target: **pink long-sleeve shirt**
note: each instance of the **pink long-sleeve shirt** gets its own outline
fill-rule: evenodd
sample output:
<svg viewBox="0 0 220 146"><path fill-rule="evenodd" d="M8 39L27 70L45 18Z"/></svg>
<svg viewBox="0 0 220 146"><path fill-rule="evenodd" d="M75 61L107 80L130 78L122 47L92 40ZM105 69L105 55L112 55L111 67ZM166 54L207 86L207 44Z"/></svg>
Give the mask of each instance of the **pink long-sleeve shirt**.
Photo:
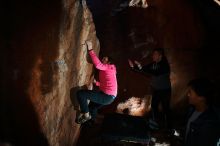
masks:
<svg viewBox="0 0 220 146"><path fill-rule="evenodd" d="M106 94L115 96L116 98L117 94L117 82L116 73L116 69L115 65L111 64L103 64L96 55L94 51L92 50L90 50L89 53L90 56L94 65L99 71L99 83L97 80L96 85L99 86L99 89Z"/></svg>

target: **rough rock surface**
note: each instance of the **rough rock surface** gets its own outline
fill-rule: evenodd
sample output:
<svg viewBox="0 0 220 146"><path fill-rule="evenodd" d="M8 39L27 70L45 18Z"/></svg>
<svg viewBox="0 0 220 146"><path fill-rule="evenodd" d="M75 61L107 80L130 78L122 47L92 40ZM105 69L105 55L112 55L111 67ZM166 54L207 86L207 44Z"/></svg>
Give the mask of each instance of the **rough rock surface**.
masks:
<svg viewBox="0 0 220 146"><path fill-rule="evenodd" d="M99 42L96 36L96 32L91 13L88 9L85 1L73 0L61 0L48 1L23 1L26 3L15 2L11 6L4 4L10 8L4 11L8 13L6 19L10 21L4 25L9 31L2 31L5 35L1 45L4 48L2 57L5 62L4 79L1 85L1 90L4 89L1 105L1 115L4 119L1 125L1 133L3 141L7 141L16 145L31 146L37 145L66 146L75 145L79 132L79 125L74 123L77 106L75 99L75 93L78 88L92 88L91 80L93 73L93 67L87 53L87 51L84 45L84 41L89 39L93 42L95 51L99 52Z"/></svg>

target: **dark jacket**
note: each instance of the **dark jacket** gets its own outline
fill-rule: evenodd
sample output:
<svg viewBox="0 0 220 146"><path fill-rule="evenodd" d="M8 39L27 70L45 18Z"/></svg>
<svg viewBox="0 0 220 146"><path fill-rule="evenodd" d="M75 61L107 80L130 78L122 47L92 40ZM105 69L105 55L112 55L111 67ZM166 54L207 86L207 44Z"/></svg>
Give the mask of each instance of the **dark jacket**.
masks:
<svg viewBox="0 0 220 146"><path fill-rule="evenodd" d="M153 62L149 64L145 65L140 69L139 68L135 66L133 69L135 71L139 72L148 73L152 75L152 81L151 86L152 86L154 90L162 90L171 88L170 75L170 67L168 62L166 58L163 58L160 62L156 63L157 62Z"/></svg>
<svg viewBox="0 0 220 146"><path fill-rule="evenodd" d="M185 146L216 146L220 139L220 117L219 110L217 110L217 108L210 107L200 115L199 116L195 121L191 122L189 129L189 131L185 139ZM192 110L191 115L193 112Z"/></svg>

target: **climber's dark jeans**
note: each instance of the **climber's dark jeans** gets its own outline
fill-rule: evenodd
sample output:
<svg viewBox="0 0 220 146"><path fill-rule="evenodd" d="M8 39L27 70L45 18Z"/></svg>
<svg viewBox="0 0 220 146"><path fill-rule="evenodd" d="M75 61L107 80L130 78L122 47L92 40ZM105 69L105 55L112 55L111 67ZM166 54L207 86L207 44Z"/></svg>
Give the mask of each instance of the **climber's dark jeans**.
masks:
<svg viewBox="0 0 220 146"><path fill-rule="evenodd" d="M96 119L95 118L97 114L97 110L103 106L106 105L110 104L114 101L115 97L116 96L110 95L108 95L102 92L93 90L79 90L77 93L77 99L80 106L80 109L82 113L85 113L90 112L92 119ZM90 100L89 106L87 100Z"/></svg>

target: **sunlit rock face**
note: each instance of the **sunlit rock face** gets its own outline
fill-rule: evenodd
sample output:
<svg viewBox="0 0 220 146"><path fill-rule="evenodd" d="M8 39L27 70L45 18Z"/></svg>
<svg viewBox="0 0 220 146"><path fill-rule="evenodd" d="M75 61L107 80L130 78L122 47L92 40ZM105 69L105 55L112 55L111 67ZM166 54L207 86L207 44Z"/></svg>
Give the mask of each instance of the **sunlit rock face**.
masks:
<svg viewBox="0 0 220 146"><path fill-rule="evenodd" d="M75 110L78 108L75 99L75 92L80 88L91 88L92 71L93 67L87 53L84 43L88 39L93 42L95 51L98 53L99 49L99 43L96 37L96 33L91 14L88 9L85 1L68 0L42 1L25 1L22 3L15 1L4 5L7 7L4 28L2 31L4 35L1 39L1 45L4 50L3 58L5 70L4 75L3 84L1 84L1 91L4 90L1 105L1 114L4 118L1 126L1 136L4 141L17 145L28 146L41 146L45 145L58 146L65 146L72 145L76 142L79 131L79 125L75 124Z"/></svg>

